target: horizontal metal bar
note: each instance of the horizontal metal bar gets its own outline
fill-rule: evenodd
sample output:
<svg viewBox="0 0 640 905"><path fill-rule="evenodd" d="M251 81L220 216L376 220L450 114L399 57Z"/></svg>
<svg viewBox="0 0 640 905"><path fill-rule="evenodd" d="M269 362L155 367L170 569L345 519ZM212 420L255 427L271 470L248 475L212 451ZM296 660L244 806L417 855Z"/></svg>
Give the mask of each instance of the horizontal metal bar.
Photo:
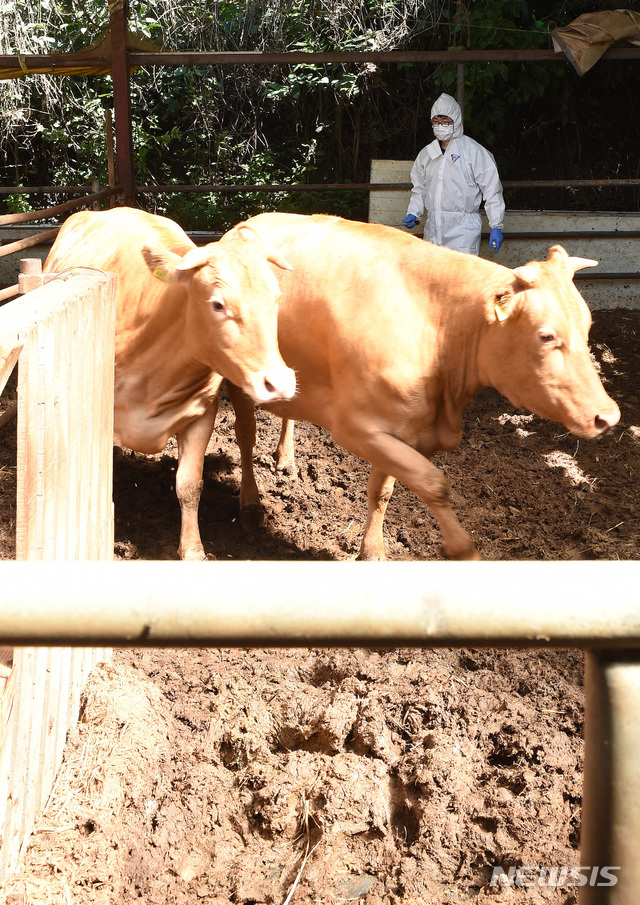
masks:
<svg viewBox="0 0 640 905"><path fill-rule="evenodd" d="M270 193L293 192L358 191L409 191L412 187L410 182L398 182L396 183L363 183L275 184L189 184L147 185L136 186L136 192L141 194L176 193L228 193L259 192ZM578 180L580 179L554 180L503 181L503 189L539 188L640 188L640 179L624 179ZM0 194L63 194L86 193L86 187L70 186L56 187L50 186L0 187ZM121 187L105 190L112 195L122 192Z"/></svg>
<svg viewBox="0 0 640 905"><path fill-rule="evenodd" d="M550 49L512 49L470 50L464 49L421 51L382 51L378 50L310 52L298 51L234 51L131 51L127 52L127 61L131 66L198 65L245 65L347 63L375 62L380 63L433 63L454 62L458 63L515 62L569 62L564 54ZM111 68L111 59L107 54L89 51L80 57L76 54L0 54L0 69L19 69L21 75L48 69L63 68L76 64L83 67ZM602 59L618 60L637 59L640 55L640 48L632 46L618 46L607 49Z"/></svg>
<svg viewBox="0 0 640 905"><path fill-rule="evenodd" d="M93 190L91 186L0 186L0 195L5 194L90 194ZM109 188L110 193L117 193L122 191L122 187Z"/></svg>
<svg viewBox="0 0 640 905"><path fill-rule="evenodd" d="M56 237L59 231L60 227L56 227L43 232L39 232L33 235L2 246L0 249L0 257L19 252L31 247L52 242Z"/></svg>
<svg viewBox="0 0 640 905"><path fill-rule="evenodd" d="M564 54L550 49L513 49L479 50L456 49L440 51L387 51L365 50L361 51L319 52L288 51L282 52L179 52L163 51L158 53L133 51L126 54L130 65L185 65L244 64L254 65L277 64L355 63L366 62L389 63L441 63L446 62L467 63L543 61L550 62L569 62ZM618 47L609 49L602 57L612 59L637 59L640 55L640 47Z"/></svg>
<svg viewBox="0 0 640 905"><path fill-rule="evenodd" d="M396 184L389 186L385 184L378 186L367 183L325 184L248 184L236 185L232 184L168 185L152 185L136 186L136 193L144 194L173 193L225 193L260 192L267 193L300 192L343 191L397 190L405 184Z"/></svg>
<svg viewBox="0 0 640 905"><path fill-rule="evenodd" d="M287 184L210 184L150 185L136 186L136 192L144 194L171 193L225 193L260 192L269 193L298 192L347 191L373 191L377 192L394 191L409 191L413 187L410 182L393 183ZM611 179L593 180L584 180L503 181L502 185L504 189L537 188L618 188L629 187L640 188L640 179Z"/></svg>
<svg viewBox="0 0 640 905"><path fill-rule="evenodd" d="M623 239L636 239L640 238L640 231L632 230L596 230L539 232L533 231L512 231L505 228L505 232L510 239L535 240L554 241L560 239L614 239L618 240ZM489 237L489 231L481 233L483 237ZM567 216L571 215L568 211Z"/></svg>
<svg viewBox="0 0 640 905"><path fill-rule="evenodd" d="M577 272L574 276L574 281L602 281L606 280L629 281L640 280L640 272L606 272L600 273L583 271L585 272ZM560 241L562 237L560 235L557 240Z"/></svg>
<svg viewBox="0 0 640 905"><path fill-rule="evenodd" d="M49 218L58 214L73 210L78 207L92 203L115 193L115 189L110 188L106 188L88 195L84 198L77 198L40 211L31 211L8 214L0 216L0 226L11 224L18 224L45 219Z"/></svg>
<svg viewBox="0 0 640 905"><path fill-rule="evenodd" d="M357 563L214 562L210 563L153 562L82 563L1 562L0 646L40 645L121 646L367 646L473 646L640 647L640 564L635 562Z"/></svg>
<svg viewBox="0 0 640 905"><path fill-rule="evenodd" d="M550 180L533 180L503 181L503 188L511 188L515 189L526 188L554 188L558 189L567 188L606 188L629 187L640 187L640 179L632 178L625 178L621 179L573 179L564 180L560 179Z"/></svg>
<svg viewBox="0 0 640 905"><path fill-rule="evenodd" d="M20 291L18 283L13 285L9 286L2 290L0 290L0 302L3 302L18 295Z"/></svg>
<svg viewBox="0 0 640 905"><path fill-rule="evenodd" d="M294 64L341 64L367 62L388 63L421 63L511 61L520 61L524 59L540 61L566 61L565 55L549 50L529 50L523 58L521 50L470 51L464 50L398 51L363 50L359 51L288 51L272 52L250 51L177 52L165 51L160 53L135 51L127 54L129 64L145 66L238 64L249 65Z"/></svg>

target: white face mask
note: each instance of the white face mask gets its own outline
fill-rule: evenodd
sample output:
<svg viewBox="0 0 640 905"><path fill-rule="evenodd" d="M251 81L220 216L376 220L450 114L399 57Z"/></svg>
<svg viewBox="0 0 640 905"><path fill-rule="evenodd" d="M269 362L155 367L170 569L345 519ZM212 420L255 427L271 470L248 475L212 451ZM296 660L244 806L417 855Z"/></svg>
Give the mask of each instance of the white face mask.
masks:
<svg viewBox="0 0 640 905"><path fill-rule="evenodd" d="M437 123L432 125L433 132L436 138L441 141L446 141L452 139L454 130L454 124L446 125Z"/></svg>

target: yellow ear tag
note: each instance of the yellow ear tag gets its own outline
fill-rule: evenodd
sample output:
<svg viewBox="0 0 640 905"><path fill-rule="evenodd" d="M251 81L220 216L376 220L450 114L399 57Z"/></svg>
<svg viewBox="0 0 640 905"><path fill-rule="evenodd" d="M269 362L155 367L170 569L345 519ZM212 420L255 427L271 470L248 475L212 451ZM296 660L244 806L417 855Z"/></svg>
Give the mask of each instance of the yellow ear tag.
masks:
<svg viewBox="0 0 640 905"><path fill-rule="evenodd" d="M169 282L171 278L168 272L162 266L158 266L152 270L152 275L158 279L165 282Z"/></svg>
<svg viewBox="0 0 640 905"><path fill-rule="evenodd" d="M508 316L505 311L501 308L499 304L496 303L494 306L494 310L496 318L498 322L504 322Z"/></svg>

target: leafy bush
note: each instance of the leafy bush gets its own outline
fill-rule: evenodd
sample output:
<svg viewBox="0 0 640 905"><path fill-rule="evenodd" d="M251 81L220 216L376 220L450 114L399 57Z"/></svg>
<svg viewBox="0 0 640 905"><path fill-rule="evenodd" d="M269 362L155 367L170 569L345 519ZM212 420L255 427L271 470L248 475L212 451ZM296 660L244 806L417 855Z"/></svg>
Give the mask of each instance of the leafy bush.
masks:
<svg viewBox="0 0 640 905"><path fill-rule="evenodd" d="M239 185L368 182L371 158L411 159L431 137L428 119L432 102L443 89L455 95L459 70L454 64L302 64L288 65L180 66L139 69L130 78L136 177L138 185L205 184ZM479 0L468 5L452 0L322 0L313 4L297 0L151 0L130 5L130 28L138 37L170 50L386 50L549 46L548 29L602 3L562 0L533 4L524 0ZM566 62L466 64L465 71L465 131L493 150L503 179L636 177L640 126L629 114L640 92L640 68L637 63L601 62L581 80ZM110 77L31 76L0 83L0 179L6 185L85 184L94 176L107 183L105 113L113 104ZM103 0L83 0L81 8L70 0L15 0L3 10L5 28L0 31L0 52L72 51L99 40L107 24L108 6ZM147 194L144 203L196 226L204 222L218 229L260 209L323 210L366 218L366 199L356 193L254 193L191 196ZM554 197L564 204L601 205L621 209L637 207L638 199L629 193L570 196L521 190L516 195L521 206L553 206Z"/></svg>

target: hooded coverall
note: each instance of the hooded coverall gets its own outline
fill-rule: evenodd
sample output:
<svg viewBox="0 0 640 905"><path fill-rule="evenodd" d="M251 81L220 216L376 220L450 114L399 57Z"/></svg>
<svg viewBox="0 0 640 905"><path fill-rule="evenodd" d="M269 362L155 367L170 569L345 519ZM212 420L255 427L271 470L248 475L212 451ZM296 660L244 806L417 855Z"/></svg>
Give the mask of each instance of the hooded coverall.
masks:
<svg viewBox="0 0 640 905"><path fill-rule="evenodd" d="M463 134L462 113L455 99L443 93L432 106L431 119L437 116L448 116L454 121L453 137L444 151L437 138L419 152L411 171L412 191L407 213L415 215L420 220L426 209L427 216L424 228L424 239L438 245L477 255L479 251L482 225L479 209L483 199L490 228L502 229L505 209L501 184L493 155L476 141Z"/></svg>

